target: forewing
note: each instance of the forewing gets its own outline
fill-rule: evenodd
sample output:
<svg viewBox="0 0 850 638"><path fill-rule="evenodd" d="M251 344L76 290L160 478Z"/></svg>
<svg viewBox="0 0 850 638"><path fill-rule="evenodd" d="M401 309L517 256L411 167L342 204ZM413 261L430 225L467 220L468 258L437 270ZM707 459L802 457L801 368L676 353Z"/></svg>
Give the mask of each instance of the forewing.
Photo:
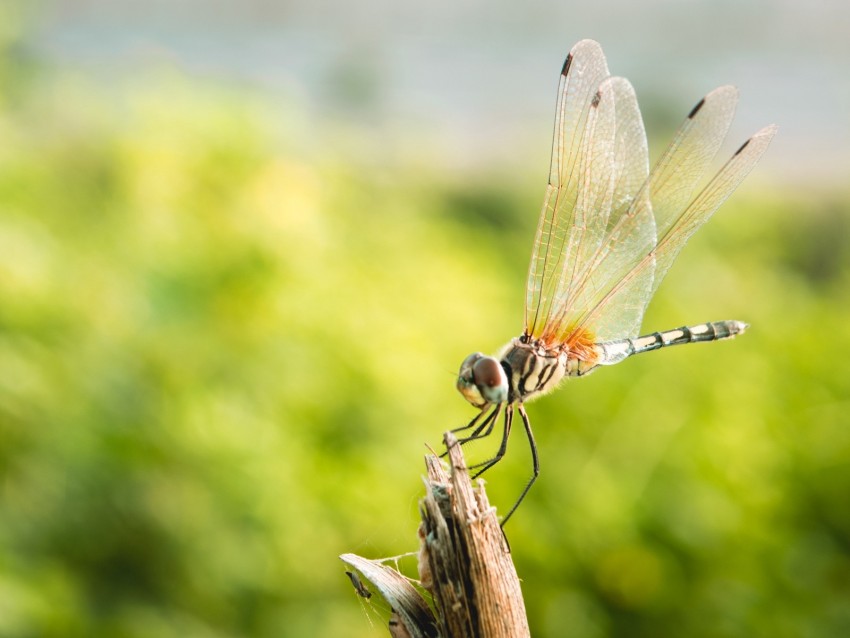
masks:
<svg viewBox="0 0 850 638"><path fill-rule="evenodd" d="M726 85L711 91L694 107L653 169L649 182L649 197L652 203L659 238L663 237L678 221L696 186L716 156L733 120L738 99L738 92L735 87Z"/></svg>
<svg viewBox="0 0 850 638"><path fill-rule="evenodd" d="M687 240L700 228L732 193L754 167L767 149L778 129L774 124L760 130L744 143L705 187L699 193L672 227L660 238L656 252L655 279L652 290L653 294Z"/></svg>
<svg viewBox="0 0 850 638"><path fill-rule="evenodd" d="M576 255L567 253L567 247L576 244L572 234L575 227L576 204L583 178L581 165L583 149L588 145L588 121L592 102L600 84L609 75L606 60L599 44L591 40L583 40L576 44L567 57L560 75L549 179L532 252L526 292L525 333L537 337L541 335L553 308L565 266Z"/></svg>
<svg viewBox="0 0 850 638"><path fill-rule="evenodd" d="M590 305L603 295L608 282L635 260L636 251L655 242L655 225L645 186L648 173L648 157L646 137L634 90L627 80L615 77L605 80L600 86L596 108L598 120L590 138L595 141L588 145L581 163L585 168L577 202L574 226L570 235L575 244L575 262L560 282L555 308L541 336L544 342L555 343L569 340L577 323ZM610 310L616 312L620 323L639 323L642 312L641 304L625 303ZM633 282L634 289L647 292L651 286L652 274L651 268ZM630 232L621 232L626 226Z"/></svg>

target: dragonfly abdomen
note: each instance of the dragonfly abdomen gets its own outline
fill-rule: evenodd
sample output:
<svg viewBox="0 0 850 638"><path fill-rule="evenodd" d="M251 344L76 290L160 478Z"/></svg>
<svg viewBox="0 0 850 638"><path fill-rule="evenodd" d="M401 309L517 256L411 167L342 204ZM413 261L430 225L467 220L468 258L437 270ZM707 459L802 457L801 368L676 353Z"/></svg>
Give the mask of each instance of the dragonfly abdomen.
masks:
<svg viewBox="0 0 850 638"><path fill-rule="evenodd" d="M610 365L618 363L628 357L633 355L666 347L691 343L716 341L731 338L742 333L748 328L748 324L735 320L715 321L692 326L685 326L674 329L633 338L600 343L595 345L600 355L597 365Z"/></svg>

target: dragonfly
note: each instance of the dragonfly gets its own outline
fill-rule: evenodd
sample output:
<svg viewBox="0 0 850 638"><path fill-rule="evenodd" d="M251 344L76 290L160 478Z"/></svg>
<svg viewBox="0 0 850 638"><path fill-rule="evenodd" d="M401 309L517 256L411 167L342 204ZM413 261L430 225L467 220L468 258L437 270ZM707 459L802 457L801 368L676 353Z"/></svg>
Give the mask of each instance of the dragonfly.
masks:
<svg viewBox="0 0 850 638"><path fill-rule="evenodd" d="M549 177L532 251L526 287L524 330L494 357L477 352L468 356L460 366L456 389L480 412L466 425L455 430L471 432L459 440L461 444L488 436L504 412L502 441L494 457L478 465L477 477L504 457L515 411L520 415L531 450L533 474L501 524L507 523L541 472L538 451L524 404L558 387L565 378L586 376L600 367L616 364L634 355L671 346L730 339L746 331L748 324L735 320L715 321L638 336L646 307L683 246L729 196L761 158L778 128L773 124L752 135L704 186L700 181L728 133L739 96L735 86L722 86L710 92L693 107L664 153L650 171L646 133L634 90L627 79L610 75L601 46L593 40L581 40L569 52L560 74Z"/></svg>

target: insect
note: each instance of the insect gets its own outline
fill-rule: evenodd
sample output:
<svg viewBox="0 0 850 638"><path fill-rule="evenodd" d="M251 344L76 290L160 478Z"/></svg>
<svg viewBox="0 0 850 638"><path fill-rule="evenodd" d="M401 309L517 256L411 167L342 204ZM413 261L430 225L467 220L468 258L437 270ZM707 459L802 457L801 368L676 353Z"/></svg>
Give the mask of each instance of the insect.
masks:
<svg viewBox="0 0 850 638"><path fill-rule="evenodd" d="M345 573L351 581L352 585L359 596L368 600L372 597L372 593L364 584L357 573L346 570Z"/></svg>
<svg viewBox="0 0 850 638"><path fill-rule="evenodd" d="M740 321L717 321L638 336L647 304L682 247L744 179L763 154L777 130L774 125L762 129L745 142L706 185L697 190L697 184L725 138L733 118L738 96L736 88L722 85L697 102L654 167L650 172L646 136L633 87L625 78L610 76L600 44L583 39L569 52L560 75L549 178L532 252L526 290L524 331L493 358L476 352L463 360L457 381L458 391L481 412L459 431L472 430L460 443L488 436L504 410L504 425L501 444L494 458L478 465L480 475L504 457L515 410L520 416L532 451L533 475L503 521L504 526L539 475L538 452L524 403L556 388L566 377L582 377L602 366L617 364L630 356L669 346L728 339L744 332L748 326Z"/></svg>

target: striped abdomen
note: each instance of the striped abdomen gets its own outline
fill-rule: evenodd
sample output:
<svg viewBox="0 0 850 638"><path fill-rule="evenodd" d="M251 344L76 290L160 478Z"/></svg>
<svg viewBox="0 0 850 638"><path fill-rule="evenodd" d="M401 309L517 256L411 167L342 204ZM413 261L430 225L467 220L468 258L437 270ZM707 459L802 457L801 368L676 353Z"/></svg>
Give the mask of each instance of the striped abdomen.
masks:
<svg viewBox="0 0 850 638"><path fill-rule="evenodd" d="M567 376L584 376L601 365L614 365L633 355L675 345L719 340L731 338L745 331L749 325L735 320L705 323L693 326L688 326L638 337L598 343L591 346L596 358L579 359L568 351L545 351L534 343L525 343L520 339L513 340L505 349L500 357L501 363L508 376L508 402L524 402L552 390Z"/></svg>
<svg viewBox="0 0 850 638"><path fill-rule="evenodd" d="M595 344L599 357L596 365L610 365L618 363L629 356L666 347L691 343L706 342L731 338L742 333L748 328L748 324L733 320L712 322L691 326L686 326L662 332L658 332L643 336Z"/></svg>

